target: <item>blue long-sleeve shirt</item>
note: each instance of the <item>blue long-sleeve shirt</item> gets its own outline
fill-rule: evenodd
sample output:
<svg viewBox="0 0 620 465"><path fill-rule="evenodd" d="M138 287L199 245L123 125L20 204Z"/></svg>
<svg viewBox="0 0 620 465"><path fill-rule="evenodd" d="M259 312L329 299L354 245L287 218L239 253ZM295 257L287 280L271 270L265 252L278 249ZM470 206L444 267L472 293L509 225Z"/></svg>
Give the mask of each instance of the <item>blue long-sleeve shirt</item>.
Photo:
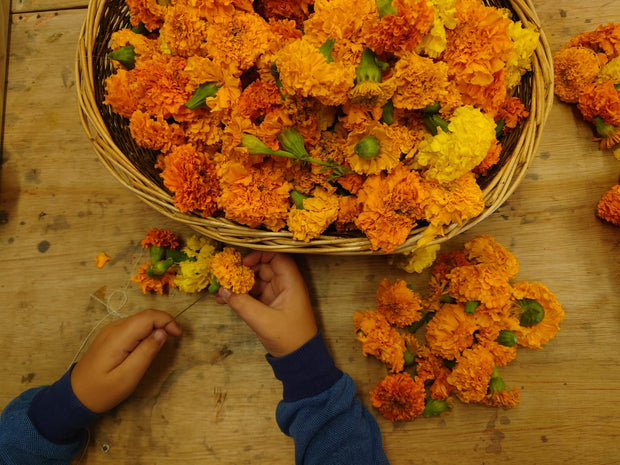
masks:
<svg viewBox="0 0 620 465"><path fill-rule="evenodd" d="M350 376L337 369L319 333L298 350L284 357L278 358L267 356L276 376L283 383L283 399L276 408L276 419L280 429L294 440L296 464L347 465L383 465L389 463L383 451L380 432L374 417L362 405L356 395L356 386ZM98 416L84 407L75 396L71 388L69 371L53 385L27 390L6 406L0 418L0 465L69 465L71 460L85 444L85 428Z"/></svg>

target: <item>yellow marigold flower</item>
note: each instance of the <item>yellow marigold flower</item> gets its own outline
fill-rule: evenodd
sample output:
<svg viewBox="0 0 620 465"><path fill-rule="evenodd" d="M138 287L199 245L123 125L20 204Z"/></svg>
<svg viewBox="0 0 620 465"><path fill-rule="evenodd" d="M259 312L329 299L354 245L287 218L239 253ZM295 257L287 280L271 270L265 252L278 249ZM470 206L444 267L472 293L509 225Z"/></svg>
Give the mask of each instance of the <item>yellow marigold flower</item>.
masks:
<svg viewBox="0 0 620 465"><path fill-rule="evenodd" d="M546 286L538 282L519 282L513 284L512 288L513 298L515 302L512 307L515 315L520 319L525 310L518 303L518 301L535 301L543 310L542 320L530 326L523 326L522 323L515 324L510 329L516 333L518 338L518 344L525 347L539 349L557 334L560 328L559 323L565 317L565 312L555 296Z"/></svg>
<svg viewBox="0 0 620 465"><path fill-rule="evenodd" d="M428 347L433 354L446 359L453 360L460 356L463 351L473 345L474 341L474 333L478 328L473 316L465 314L463 304L443 304L426 326L426 331L425 335Z"/></svg>
<svg viewBox="0 0 620 465"><path fill-rule="evenodd" d="M620 226L620 185L615 185L602 196L597 205L597 216L606 221L617 226Z"/></svg>
<svg viewBox="0 0 620 465"><path fill-rule="evenodd" d="M181 250L191 259L181 261L177 269L177 273L174 282L180 291L186 293L192 293L199 292L208 287L212 281L212 274L210 270L210 262L212 258L219 249L219 244L215 241L204 236L193 235L186 241L186 245Z"/></svg>
<svg viewBox="0 0 620 465"><path fill-rule="evenodd" d="M242 261L243 259L239 251L231 247L225 247L222 251L215 254L211 259L209 265L209 269L220 285L234 293L239 294L246 293L250 291L254 285L255 280L254 271L250 268L244 265Z"/></svg>
<svg viewBox="0 0 620 465"><path fill-rule="evenodd" d="M428 194L424 206L424 217L433 225L446 225L454 223L460 224L466 219L475 217L483 211L485 206L482 191L476 182L475 177L472 173L467 173L452 182L441 184L435 181L427 182L425 184Z"/></svg>
<svg viewBox="0 0 620 465"><path fill-rule="evenodd" d="M457 0L430 0L429 3L434 7L434 16L433 23L428 33L423 37L421 42L417 48L417 52L428 56L432 58L438 58L446 48L447 44L446 33L446 29L453 29L457 26L456 9Z"/></svg>
<svg viewBox="0 0 620 465"><path fill-rule="evenodd" d="M440 249L440 244L436 244L415 249L411 251L400 254L391 255L388 259L389 263L409 273L420 273L431 266L434 262Z"/></svg>
<svg viewBox="0 0 620 465"><path fill-rule="evenodd" d="M389 172L399 164L401 152L398 143L399 141L391 138L385 125L379 124L372 124L367 126L365 131L360 133L356 132L350 132L344 147L346 160L353 170L359 174L377 174L385 170Z"/></svg>
<svg viewBox="0 0 620 465"><path fill-rule="evenodd" d="M532 62L531 58L537 47L540 34L534 24L530 24L525 28L520 21L517 22L512 22L508 27L508 33L514 45L506 64L507 71L506 84L509 91L515 88L520 82L521 78L525 72L531 70Z"/></svg>
<svg viewBox="0 0 620 465"><path fill-rule="evenodd" d="M469 262L473 264L486 264L496 267L498 272L504 274L507 280L511 280L515 278L519 270L519 263L515 256L506 248L495 240L492 236L485 234L481 234L464 244L463 249L465 255Z"/></svg>
<svg viewBox="0 0 620 465"><path fill-rule="evenodd" d="M312 196L302 200L303 204L303 209L295 207L291 208L288 215L287 224L289 230L293 235L293 239L308 242L312 239L320 236L338 217L339 202L337 195L322 188L317 188L312 192Z"/></svg>
<svg viewBox="0 0 620 465"><path fill-rule="evenodd" d="M316 97L322 104L335 106L345 103L348 98L348 91L354 87L355 71L354 65L346 65L336 61L329 63L316 44L305 36L303 38L288 43L277 53L276 62L283 90L286 94L299 97Z"/></svg>
<svg viewBox="0 0 620 465"><path fill-rule="evenodd" d="M492 118L471 106L464 106L456 109L448 125L449 132L444 132L441 128L436 136L428 135L420 142L418 151L413 162L420 168L426 168L426 176L437 180L441 183L446 183L457 179L477 166L486 156L496 135L495 130L496 123Z"/></svg>
<svg viewBox="0 0 620 465"><path fill-rule="evenodd" d="M361 312L359 311L354 313L353 319L358 341L362 342L362 352L364 356L372 355L384 363L390 372L396 373L402 371L404 367L404 353L406 349L405 341L396 330L392 327L383 314L377 311L369 311Z"/></svg>
<svg viewBox="0 0 620 465"><path fill-rule="evenodd" d="M583 47L565 47L553 56L554 78L554 94L563 101L569 103L577 103L582 89L587 85L592 83L600 72L600 63L596 54L593 50Z"/></svg>
<svg viewBox="0 0 620 465"><path fill-rule="evenodd" d="M404 372L390 375L387 376L374 387L370 392L371 404L387 419L393 421L413 420L424 412L426 392L423 381L417 377L414 380L409 373Z"/></svg>
<svg viewBox="0 0 620 465"><path fill-rule="evenodd" d="M614 58L604 65L601 69L595 80L598 82L610 81L615 82L620 82L620 56Z"/></svg>
<svg viewBox="0 0 620 465"><path fill-rule="evenodd" d="M376 294L377 310L384 315L390 324L402 328L408 326L421 318L422 302L422 297L409 288L406 282L401 279L391 282L387 279L383 279L379 285Z"/></svg>
<svg viewBox="0 0 620 465"><path fill-rule="evenodd" d="M494 368L493 357L484 347L477 344L470 348L464 350L462 354L457 360L456 366L448 376L447 381L453 386L457 397L464 403L476 402L481 402L486 396L489 384Z"/></svg>

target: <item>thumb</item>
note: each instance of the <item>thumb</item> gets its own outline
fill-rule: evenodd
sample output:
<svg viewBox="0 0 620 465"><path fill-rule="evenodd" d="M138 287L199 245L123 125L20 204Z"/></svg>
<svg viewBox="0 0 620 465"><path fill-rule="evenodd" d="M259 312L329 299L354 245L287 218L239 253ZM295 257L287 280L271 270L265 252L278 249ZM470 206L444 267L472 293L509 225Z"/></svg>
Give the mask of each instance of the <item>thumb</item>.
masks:
<svg viewBox="0 0 620 465"><path fill-rule="evenodd" d="M153 331L147 338L143 339L127 357L116 369L123 373L128 379L132 379L136 384L143 376L155 357L159 352L167 338L167 332L161 328Z"/></svg>
<svg viewBox="0 0 620 465"><path fill-rule="evenodd" d="M262 329L269 325L269 320L273 313L273 309L248 294L237 294L231 293L225 297L226 302L235 313L256 333L262 333Z"/></svg>

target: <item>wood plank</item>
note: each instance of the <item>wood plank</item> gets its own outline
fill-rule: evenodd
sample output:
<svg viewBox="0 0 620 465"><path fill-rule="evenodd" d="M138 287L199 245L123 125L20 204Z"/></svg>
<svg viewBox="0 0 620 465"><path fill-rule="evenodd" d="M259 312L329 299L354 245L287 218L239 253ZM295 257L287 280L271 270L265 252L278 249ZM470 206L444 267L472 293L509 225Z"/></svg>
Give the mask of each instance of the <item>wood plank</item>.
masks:
<svg viewBox="0 0 620 465"><path fill-rule="evenodd" d="M9 3L3 1L0 5L0 147L2 143L2 132L4 116L6 77L8 57L9 45L8 41L9 37L10 21ZM0 152L0 161L1 159L1 150Z"/></svg>
<svg viewBox="0 0 620 465"><path fill-rule="evenodd" d="M382 431L386 452L392 464L513 463L573 463L584 460L593 465L617 463L617 433L620 427L618 352L620 281L620 230L595 218L594 206L604 191L617 182L619 166L610 151L599 151L590 129L568 105L555 102L537 156L521 185L504 205L488 219L442 247L444 251L456 249L478 234L489 233L513 252L521 263L518 280L541 281L553 291L567 312L559 333L542 351L522 350L514 363L502 370L506 383L521 390L521 404L513 410L498 410L457 403L450 416L392 424L370 407L368 391L387 373L376 360L363 357L353 331L352 316L355 311L373 308L376 289L382 278L403 278L421 293L429 274L410 275L389 265L385 257L297 256L308 283L319 322L335 362L356 381L361 401L375 414ZM103 301L127 315L151 306L175 313L194 299L194 295L144 296L129 279L146 256L138 243L148 228L164 226L187 238L193 231L156 213L109 175L96 157L79 123L75 100L74 53L84 10L13 14L4 132L4 162L0 171L0 238L6 270L0 282L0 318L4 322L0 358L0 407L27 388L55 381L72 361L85 338L107 314ZM81 465L118 464L238 464L293 463L293 443L277 429L273 413L281 393L254 334L228 309L208 298L180 318L186 334L178 340L168 342L133 397L95 423ZM564 1L539 3L538 12L555 51L575 33L585 31L620 15L620 3ZM114 258L102 270L94 267L94 256L103 250Z"/></svg>
<svg viewBox="0 0 620 465"><path fill-rule="evenodd" d="M86 8L88 4L88 0L9 0L5 0L11 4L11 11L14 13L25 13L38 12L53 11L76 8Z"/></svg>

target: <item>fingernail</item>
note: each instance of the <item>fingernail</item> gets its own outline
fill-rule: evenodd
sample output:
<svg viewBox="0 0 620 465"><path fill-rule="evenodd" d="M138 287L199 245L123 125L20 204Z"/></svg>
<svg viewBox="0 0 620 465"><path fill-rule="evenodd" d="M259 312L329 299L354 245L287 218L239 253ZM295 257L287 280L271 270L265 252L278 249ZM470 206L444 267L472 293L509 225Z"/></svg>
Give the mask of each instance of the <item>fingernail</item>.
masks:
<svg viewBox="0 0 620 465"><path fill-rule="evenodd" d="M158 329L154 331L153 336L155 340L162 344L166 341L167 337L167 332L161 329Z"/></svg>
<svg viewBox="0 0 620 465"><path fill-rule="evenodd" d="M231 295L231 291L230 290L225 288L221 288L219 292L220 297L227 303Z"/></svg>

